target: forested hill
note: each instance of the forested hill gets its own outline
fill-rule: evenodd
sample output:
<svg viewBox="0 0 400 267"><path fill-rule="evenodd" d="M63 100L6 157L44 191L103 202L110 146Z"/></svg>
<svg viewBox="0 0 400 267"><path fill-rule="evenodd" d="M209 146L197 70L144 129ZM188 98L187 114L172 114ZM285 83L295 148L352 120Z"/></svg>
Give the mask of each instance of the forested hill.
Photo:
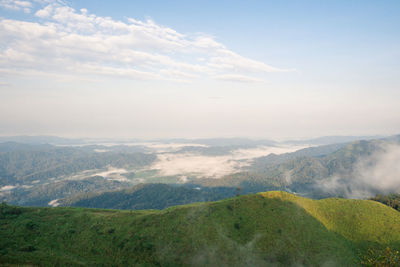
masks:
<svg viewBox="0 0 400 267"><path fill-rule="evenodd" d="M10 185L21 184L39 180L42 182L50 178L76 174L82 171L93 169L100 169L110 165L116 167L140 167L145 166L153 162L156 157L155 155L136 152L131 153L115 152L114 151L101 153L94 152L92 147L59 147L48 145L30 145L14 143L0 143L0 186L5 185Z"/></svg>
<svg viewBox="0 0 400 267"><path fill-rule="evenodd" d="M360 168L369 168L373 171L372 167L381 164L380 160L392 152L400 150L400 136L395 136L385 139L356 141L348 144L339 144L317 147L308 148L291 153L279 155L271 155L255 159L253 164L244 171L225 176L220 179L201 179L196 182L204 186L230 186L241 187L244 192L259 192L269 190L285 190L298 193L313 198L340 197L350 197L354 196L353 192L365 190L372 195L380 193L379 186L373 186L373 184L365 184L364 177L360 177ZM388 157L394 162L387 162L386 166L394 169L393 173L397 178L398 173L395 169L397 163L392 157ZM382 177L383 180L388 177Z"/></svg>
<svg viewBox="0 0 400 267"><path fill-rule="evenodd" d="M161 211L150 210L136 211L126 211L74 208L21 208L2 204L0 210L0 264L12 265L81 266L131 266L135 265L150 266L231 266L357 266L363 263L381 263L389 261L397 267L399 263L396 252L400 247L400 212L374 201L337 199L314 200L303 198L283 192L268 192L254 195L246 195L216 202L201 203L174 207Z"/></svg>
<svg viewBox="0 0 400 267"><path fill-rule="evenodd" d="M69 206L93 208L120 209L163 209L172 206L192 203L197 202L214 201L235 196L238 192L236 188L228 187L207 187L181 186L162 184L140 184L133 187L126 189L107 192L78 194L73 197L59 200L60 206Z"/></svg>

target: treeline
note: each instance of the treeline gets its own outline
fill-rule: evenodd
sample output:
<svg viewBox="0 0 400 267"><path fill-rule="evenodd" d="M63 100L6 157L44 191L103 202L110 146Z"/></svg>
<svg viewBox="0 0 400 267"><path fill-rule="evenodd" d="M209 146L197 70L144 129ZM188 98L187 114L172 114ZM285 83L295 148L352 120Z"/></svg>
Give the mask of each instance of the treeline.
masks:
<svg viewBox="0 0 400 267"><path fill-rule="evenodd" d="M399 211L400 211L400 194L396 194L392 193L392 194L385 195L379 194L372 198L369 199L372 200L377 201L395 209Z"/></svg>

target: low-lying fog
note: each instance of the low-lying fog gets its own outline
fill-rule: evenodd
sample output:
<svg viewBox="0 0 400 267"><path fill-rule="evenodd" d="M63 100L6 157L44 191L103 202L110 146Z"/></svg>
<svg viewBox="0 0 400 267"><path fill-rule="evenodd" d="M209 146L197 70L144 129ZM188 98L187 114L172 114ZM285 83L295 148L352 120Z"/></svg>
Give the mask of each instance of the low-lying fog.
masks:
<svg viewBox="0 0 400 267"><path fill-rule="evenodd" d="M210 147L202 144L183 143L176 144L174 143L140 143L140 145L153 149L157 156L157 160L151 165L140 170L141 171L148 171L150 170L157 171L157 176L179 176L183 177L190 175L200 178L217 178L240 171L242 168L250 165L253 159L271 154L280 154L292 152L307 147L296 145L266 146L261 146L253 148L243 149L235 149L219 155L204 155L199 152L179 152L180 149L187 147ZM110 166L105 170L93 170L81 172L80 174L68 178L71 179L80 179L90 176L102 176L107 179L123 181L130 181L123 175L128 173L138 171L130 169L116 168ZM128 145L139 145L137 142ZM136 180L144 182L142 178ZM181 182L185 182L184 178Z"/></svg>
<svg viewBox="0 0 400 267"><path fill-rule="evenodd" d="M151 167L151 169L156 169L161 176L171 176L178 175L193 174L199 177L210 178L219 178L225 175L237 172L242 168L246 166L249 166L254 158L265 156L272 153L277 154L289 153L306 147L303 146L276 146L272 147L264 146L260 146L260 147L248 149L240 149L234 150L225 155L219 156L207 156L194 153L182 153L178 154L174 153L165 153L157 155L158 159Z"/></svg>

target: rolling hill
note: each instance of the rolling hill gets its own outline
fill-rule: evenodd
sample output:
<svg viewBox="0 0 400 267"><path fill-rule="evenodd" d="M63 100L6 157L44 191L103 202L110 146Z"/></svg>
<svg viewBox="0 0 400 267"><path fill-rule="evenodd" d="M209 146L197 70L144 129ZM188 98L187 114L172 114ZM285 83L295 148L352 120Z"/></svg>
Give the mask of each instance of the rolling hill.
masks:
<svg viewBox="0 0 400 267"><path fill-rule="evenodd" d="M365 200L332 199L314 200L304 198L284 192L267 192L253 195L247 195L215 202L201 203L172 207L165 210L122 211L98 209L68 208L32 208L1 205L0 222L0 263L21 265L118 266L134 265L149 266L296 266L358 266L369 249L379 250L386 248L393 250L400 249L400 212L375 201Z"/></svg>

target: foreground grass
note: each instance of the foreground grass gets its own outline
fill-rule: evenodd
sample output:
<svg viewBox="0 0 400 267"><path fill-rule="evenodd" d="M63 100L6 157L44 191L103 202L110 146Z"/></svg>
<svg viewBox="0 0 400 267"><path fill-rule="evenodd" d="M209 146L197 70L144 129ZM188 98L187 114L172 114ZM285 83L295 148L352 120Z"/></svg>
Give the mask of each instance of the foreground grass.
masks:
<svg viewBox="0 0 400 267"><path fill-rule="evenodd" d="M371 201L338 199L310 200L282 192L268 192L254 195L248 195L216 202L204 203L173 207L162 211L124 211L76 208L25 208L2 206L0 218L0 264L22 264L46 266L81 265L90 266L117 266L130 265L153 266L227 266L303 265L310 266L354 266L360 264L359 254L365 254L370 247L400 249L400 213L379 203Z"/></svg>

